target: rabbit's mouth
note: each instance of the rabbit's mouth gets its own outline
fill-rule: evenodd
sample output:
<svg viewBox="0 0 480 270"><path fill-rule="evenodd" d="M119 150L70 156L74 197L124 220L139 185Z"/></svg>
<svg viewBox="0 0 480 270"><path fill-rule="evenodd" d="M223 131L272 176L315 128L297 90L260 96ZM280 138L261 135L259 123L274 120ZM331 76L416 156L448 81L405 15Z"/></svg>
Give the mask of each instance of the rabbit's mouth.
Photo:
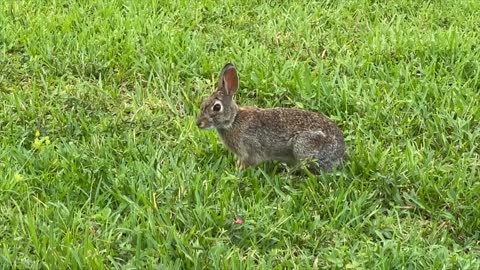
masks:
<svg viewBox="0 0 480 270"><path fill-rule="evenodd" d="M196 123L199 128L202 129L211 129L213 128L213 124L205 119L198 119Z"/></svg>

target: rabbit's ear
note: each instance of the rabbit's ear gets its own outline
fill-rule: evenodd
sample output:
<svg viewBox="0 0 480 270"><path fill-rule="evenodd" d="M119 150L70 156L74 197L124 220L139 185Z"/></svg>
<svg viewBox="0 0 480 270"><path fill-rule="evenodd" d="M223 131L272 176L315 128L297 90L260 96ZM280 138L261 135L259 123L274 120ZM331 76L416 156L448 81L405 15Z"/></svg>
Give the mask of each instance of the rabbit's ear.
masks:
<svg viewBox="0 0 480 270"><path fill-rule="evenodd" d="M237 72L235 67L232 63L227 63L223 68L219 79L218 86L220 90L224 92L225 95L232 96L237 90L239 85Z"/></svg>

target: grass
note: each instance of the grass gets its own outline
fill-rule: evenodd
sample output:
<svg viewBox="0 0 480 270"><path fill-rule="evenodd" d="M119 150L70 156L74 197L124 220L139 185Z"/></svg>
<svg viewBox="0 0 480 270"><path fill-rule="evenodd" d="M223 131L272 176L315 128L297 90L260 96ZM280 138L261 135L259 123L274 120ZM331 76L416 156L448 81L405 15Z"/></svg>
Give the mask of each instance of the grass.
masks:
<svg viewBox="0 0 480 270"><path fill-rule="evenodd" d="M475 269L480 268L480 46L480 1L459 1L290 1L265 3L261 1L121 1L91 0L82 2L74 1L9 0L0 2L0 268L55 269L155 268L164 269L218 268ZM245 171L236 171L234 157L220 143L215 133L201 131L194 125L201 99L211 92L222 65L233 61L240 71L239 103L260 106L295 106L324 113L338 122L345 134L350 158L345 171L317 176L297 176L279 169L277 163L267 163ZM243 218L244 224L235 224L235 218Z"/></svg>

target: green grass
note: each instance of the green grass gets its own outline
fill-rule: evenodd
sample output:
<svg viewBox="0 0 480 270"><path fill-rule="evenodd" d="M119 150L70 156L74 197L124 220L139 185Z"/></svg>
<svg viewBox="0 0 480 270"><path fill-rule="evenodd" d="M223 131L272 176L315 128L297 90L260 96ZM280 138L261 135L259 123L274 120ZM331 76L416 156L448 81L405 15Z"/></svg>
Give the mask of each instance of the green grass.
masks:
<svg viewBox="0 0 480 270"><path fill-rule="evenodd" d="M74 1L5 0L0 2L0 268L54 269L151 268L232 268L479 269L480 259L480 1L302 1L265 2L261 1L151 1L105 0ZM237 99L240 104L263 106L296 106L325 113L339 123L345 133L350 159L344 171L313 177L291 174L270 162L242 172L235 169L235 158L220 143L215 132L200 131L194 123L201 100L212 91L220 68L227 62L233 62L239 70L241 85ZM238 216L245 220L243 225L233 223Z"/></svg>

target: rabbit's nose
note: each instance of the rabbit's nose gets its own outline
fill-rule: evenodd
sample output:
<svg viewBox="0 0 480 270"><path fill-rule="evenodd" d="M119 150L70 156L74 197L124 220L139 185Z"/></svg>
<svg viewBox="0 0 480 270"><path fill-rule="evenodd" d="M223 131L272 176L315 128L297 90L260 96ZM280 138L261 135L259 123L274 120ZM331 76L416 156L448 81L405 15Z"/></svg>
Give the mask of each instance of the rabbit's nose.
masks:
<svg viewBox="0 0 480 270"><path fill-rule="evenodd" d="M203 128L204 127L204 123L201 119L197 119L196 123L199 128Z"/></svg>

